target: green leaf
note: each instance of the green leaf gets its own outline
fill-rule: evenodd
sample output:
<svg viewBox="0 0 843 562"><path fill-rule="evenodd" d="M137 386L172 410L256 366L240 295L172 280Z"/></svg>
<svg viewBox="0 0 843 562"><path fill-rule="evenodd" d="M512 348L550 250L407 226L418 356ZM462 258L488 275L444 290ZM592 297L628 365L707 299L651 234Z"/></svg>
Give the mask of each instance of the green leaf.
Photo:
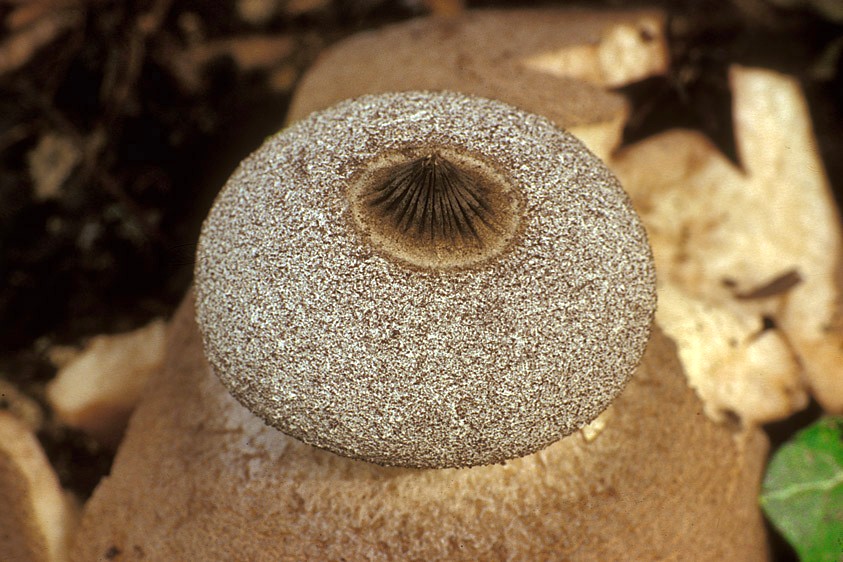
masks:
<svg viewBox="0 0 843 562"><path fill-rule="evenodd" d="M822 419L799 433L791 441L780 448L771 460L762 486L761 499L762 508L770 520L791 544L799 555L802 562L843 562L843 417Z"/></svg>

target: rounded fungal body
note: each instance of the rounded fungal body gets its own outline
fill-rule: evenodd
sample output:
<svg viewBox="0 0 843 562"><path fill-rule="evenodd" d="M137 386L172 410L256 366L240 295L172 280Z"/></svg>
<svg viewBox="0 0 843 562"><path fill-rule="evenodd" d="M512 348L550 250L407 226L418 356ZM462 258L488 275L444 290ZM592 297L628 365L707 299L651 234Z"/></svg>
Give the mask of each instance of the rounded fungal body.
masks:
<svg viewBox="0 0 843 562"><path fill-rule="evenodd" d="M580 142L545 119L495 101L452 93L413 92L361 97L314 114L273 137L242 163L216 200L200 236L195 273L197 319L210 365L235 398L272 426L307 443L350 457L386 465L418 467L456 467L495 463L537 451L593 420L623 388L645 350L655 306L655 273L645 233L617 179Z"/></svg>

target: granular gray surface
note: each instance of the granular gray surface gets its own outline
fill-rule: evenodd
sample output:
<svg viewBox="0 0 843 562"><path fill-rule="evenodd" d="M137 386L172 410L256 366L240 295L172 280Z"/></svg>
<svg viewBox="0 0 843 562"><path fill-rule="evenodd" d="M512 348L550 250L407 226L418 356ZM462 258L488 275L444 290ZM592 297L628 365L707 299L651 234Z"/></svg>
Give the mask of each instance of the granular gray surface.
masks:
<svg viewBox="0 0 843 562"><path fill-rule="evenodd" d="M361 97L315 114L272 137L240 165L216 200L200 236L196 267L197 316L209 364L234 396L269 424L305 442L343 455L382 464L421 467L453 467L494 463L535 452L593 420L623 388L644 351L655 306L655 275L646 235L624 192L607 168L578 141L543 118L494 101L451 93L418 92ZM359 166L382 153L424 144L481 155L510 179L526 201L519 238L496 258L471 269L438 271L411 269L375 250L351 225L346 189Z"/></svg>

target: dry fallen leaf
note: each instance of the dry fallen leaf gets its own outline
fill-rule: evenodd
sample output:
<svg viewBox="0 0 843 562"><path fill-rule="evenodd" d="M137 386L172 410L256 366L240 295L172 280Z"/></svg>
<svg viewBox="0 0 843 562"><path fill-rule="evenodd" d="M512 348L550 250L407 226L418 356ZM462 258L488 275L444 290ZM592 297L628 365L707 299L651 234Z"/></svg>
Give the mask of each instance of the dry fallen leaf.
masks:
<svg viewBox="0 0 843 562"><path fill-rule="evenodd" d="M4 410L15 416L16 418L33 432L40 430L44 426L45 416L44 411L37 401L27 394L23 392L16 386L7 380L0 376L0 409Z"/></svg>
<svg viewBox="0 0 843 562"><path fill-rule="evenodd" d="M114 445L119 441L130 414L139 398L148 377L159 368L163 360L166 327L164 321L159 319L142 328L129 333L110 336L105 335L94 337L83 350L64 365L47 387L47 398L60 419L69 426L83 430L103 443Z"/></svg>
<svg viewBox="0 0 843 562"><path fill-rule="evenodd" d="M27 7L23 6L12 12L7 21L7 26L13 28L13 32L0 42L0 76L18 69L25 65L38 51L53 42L61 32L74 25L81 20L81 12L74 9L54 9L45 4L45 10L39 11L40 6Z"/></svg>
<svg viewBox="0 0 843 562"><path fill-rule="evenodd" d="M62 186L82 159L82 151L72 138L54 133L48 133L43 135L36 146L27 156L30 174L36 198L41 201L57 197Z"/></svg>
<svg viewBox="0 0 843 562"><path fill-rule="evenodd" d="M0 560L20 562L62 562L67 560L67 549L69 538L78 521L78 508L74 499L63 490L36 437L28 427L8 412L0 411L0 503L0 537Z"/></svg>
<svg viewBox="0 0 843 562"><path fill-rule="evenodd" d="M666 283L660 286L657 320L677 343L680 357L691 384L704 400L706 412L711 418L719 421L728 419L731 414L737 414L743 419L761 423L778 419L804 407L808 401L807 393L798 374L798 361L778 330L764 330L762 318L756 315L740 314L711 302L691 296L679 287Z"/></svg>
<svg viewBox="0 0 843 562"><path fill-rule="evenodd" d="M621 22L604 30L599 40L585 44L573 45L542 51L528 56L522 60L522 64L528 68L556 76L575 78L606 87L619 87L663 72L667 65L668 55L664 41L660 40L663 33L661 19L653 16L646 17L634 22Z"/></svg>
<svg viewBox="0 0 843 562"><path fill-rule="evenodd" d="M237 15L244 21L253 25L265 25L281 10L282 4L282 0L237 0L236 5Z"/></svg>
<svg viewBox="0 0 843 562"><path fill-rule="evenodd" d="M161 62L167 65L184 88L190 92L196 92L203 87L203 73L208 64L221 57L230 57L241 71L247 72L276 69L293 54L297 44L291 35L244 35L229 38L197 43L184 49L164 42L159 55Z"/></svg>
<svg viewBox="0 0 843 562"><path fill-rule="evenodd" d="M762 423L786 417L806 404L805 385L828 411L843 410L843 333L839 324L841 239L840 223L815 146L807 106L794 79L769 71L736 67L731 71L736 139L742 168L734 166L705 138L691 131L670 131L638 143L619 154L612 164L648 228L660 277L660 306L656 319L677 342L689 379L705 400L709 413L718 417L731 410L745 421Z"/></svg>

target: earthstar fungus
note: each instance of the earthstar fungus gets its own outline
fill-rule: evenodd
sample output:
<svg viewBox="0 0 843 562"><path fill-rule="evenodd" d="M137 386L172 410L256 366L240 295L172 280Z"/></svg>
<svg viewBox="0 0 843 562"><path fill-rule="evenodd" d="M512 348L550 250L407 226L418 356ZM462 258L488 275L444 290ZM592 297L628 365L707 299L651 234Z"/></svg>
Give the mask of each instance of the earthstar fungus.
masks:
<svg viewBox="0 0 843 562"><path fill-rule="evenodd" d="M361 97L313 114L273 137L242 163L216 200L200 235L196 268L196 311L208 362L232 395L270 425L309 444L343 455L385 465L440 468L489 464L535 452L593 420L623 388L645 351L655 306L655 274L647 237L622 188L608 169L576 139L541 117L496 101L454 93L410 92Z"/></svg>

